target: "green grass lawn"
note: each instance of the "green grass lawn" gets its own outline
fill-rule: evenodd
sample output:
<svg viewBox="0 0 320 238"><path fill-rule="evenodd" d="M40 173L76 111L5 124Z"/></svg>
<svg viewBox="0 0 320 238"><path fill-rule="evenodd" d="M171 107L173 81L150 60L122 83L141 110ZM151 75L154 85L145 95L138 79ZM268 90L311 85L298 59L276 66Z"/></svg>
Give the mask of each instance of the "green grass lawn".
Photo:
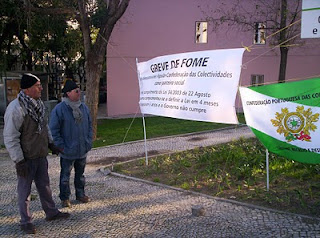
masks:
<svg viewBox="0 0 320 238"><path fill-rule="evenodd" d="M135 118L134 121L131 117L126 119L104 119L98 120L97 131L97 138L95 142L94 140L93 147L98 147L116 144L126 142L140 140L144 138L142 118ZM147 139L166 136L190 133L195 132L205 131L228 127L236 125L225 124L221 124L208 122L203 122L170 118L153 116L155 117L145 117ZM240 123L244 123L244 118L243 114L239 114L238 117Z"/></svg>
<svg viewBox="0 0 320 238"><path fill-rule="evenodd" d="M256 138L246 140L242 139L225 144L196 149L168 155L154 157L149 159L149 166L145 167L145 159L116 165L114 171L136 177L202 193L249 203L286 211L320 217L320 165L310 165L292 161L271 153L269 157L270 163L270 190L266 191L266 178L265 149ZM143 139L143 131L142 118L128 119L109 119L99 120L97 139L94 143L94 147L104 146ZM145 117L147 138L152 138L173 135L212 130L236 125L231 125L175 119L162 117ZM239 121L244 124L245 122L243 115L238 115Z"/></svg>
<svg viewBox="0 0 320 238"><path fill-rule="evenodd" d="M265 149L259 141L255 138L243 139L224 144L196 149L173 154L154 157L149 159L149 165L145 167L145 158L135 161L117 165L113 168L116 172L184 189L220 197L290 212L320 217L320 165L304 164L283 158L274 154L270 153L269 160L270 190L266 191L266 176Z"/></svg>

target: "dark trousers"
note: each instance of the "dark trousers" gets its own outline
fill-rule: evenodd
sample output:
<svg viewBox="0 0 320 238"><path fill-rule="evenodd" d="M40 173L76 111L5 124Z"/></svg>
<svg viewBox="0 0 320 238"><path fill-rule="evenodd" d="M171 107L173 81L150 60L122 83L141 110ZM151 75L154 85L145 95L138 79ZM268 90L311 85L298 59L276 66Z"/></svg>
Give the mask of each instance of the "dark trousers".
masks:
<svg viewBox="0 0 320 238"><path fill-rule="evenodd" d="M84 188L85 186L85 179L84 174L86 163L86 158L78 159L66 159L61 157L60 160L61 171L60 176L60 185L59 183L60 190L60 194L59 196L62 201L67 200L68 200L71 193L70 190L70 176L72 168L74 167L74 173L75 171L74 180L74 184L75 188L76 198L80 198L84 196L85 196Z"/></svg>
<svg viewBox="0 0 320 238"><path fill-rule="evenodd" d="M30 198L32 182L34 181L39 195L42 208L46 214L46 218L54 216L59 212L54 203L52 196L52 192L50 188L50 182L48 174L48 163L47 158L37 158L39 159L26 160L29 168L29 172L27 177L18 176L18 185L17 189L18 195L18 203L21 219L20 224L32 223L32 218L30 210Z"/></svg>

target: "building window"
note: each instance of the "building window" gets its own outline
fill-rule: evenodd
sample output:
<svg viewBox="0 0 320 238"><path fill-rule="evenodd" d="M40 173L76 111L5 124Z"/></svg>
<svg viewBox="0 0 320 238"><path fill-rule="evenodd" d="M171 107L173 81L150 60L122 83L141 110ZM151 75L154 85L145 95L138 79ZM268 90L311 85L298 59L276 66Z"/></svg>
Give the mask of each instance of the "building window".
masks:
<svg viewBox="0 0 320 238"><path fill-rule="evenodd" d="M254 40L254 44L266 44L266 24L262 23L255 23L255 31Z"/></svg>
<svg viewBox="0 0 320 238"><path fill-rule="evenodd" d="M196 43L207 43L207 33L208 23L206 22L196 22Z"/></svg>
<svg viewBox="0 0 320 238"><path fill-rule="evenodd" d="M259 86L264 84L264 75L251 75L251 85L254 86Z"/></svg>

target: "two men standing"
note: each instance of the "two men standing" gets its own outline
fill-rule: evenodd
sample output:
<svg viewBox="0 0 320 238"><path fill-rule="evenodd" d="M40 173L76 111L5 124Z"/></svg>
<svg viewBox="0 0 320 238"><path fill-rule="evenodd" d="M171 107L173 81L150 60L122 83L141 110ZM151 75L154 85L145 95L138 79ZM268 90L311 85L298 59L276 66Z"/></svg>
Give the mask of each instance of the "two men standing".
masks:
<svg viewBox="0 0 320 238"><path fill-rule="evenodd" d="M64 100L56 106L52 112L50 122L51 134L45 113L45 108L41 98L42 87L39 78L31 74L23 74L21 81L21 90L16 99L9 104L6 110L4 120L4 142L11 158L15 163L18 181L18 204L20 215L20 226L23 231L28 234L35 234L36 230L32 222L32 216L29 209L30 205L30 196L32 183L34 180L40 199L41 205L46 215L46 221L69 218L70 214L61 212L57 209L52 197L52 192L50 188L50 182L48 174L48 159L47 161L48 148L55 154L60 155L61 174L60 175L60 198L64 207L72 206L69 199L70 193L69 179L73 165L75 169L75 181L76 199L84 203L89 202L89 198L85 193L84 189L85 185L85 178L83 174L85 169L87 152L91 149L92 143L92 125L88 107L80 101L80 90L76 84L72 81L67 81L64 88Z"/></svg>
<svg viewBox="0 0 320 238"><path fill-rule="evenodd" d="M48 146L54 153L59 154L59 149L54 145L45 114L45 108L41 98L42 85L39 78L31 74L23 74L21 81L21 90L16 99L9 104L6 110L4 118L4 142L11 158L15 163L18 181L17 191L18 193L18 205L21 219L20 224L21 230L28 234L34 234L36 230L32 222L32 216L29 209L30 205L30 196L32 183L34 180L39 195L42 207L46 215L46 220L50 221L52 220L68 218L71 214L67 213L63 213L58 210L52 198L48 173L48 160L47 162Z"/></svg>

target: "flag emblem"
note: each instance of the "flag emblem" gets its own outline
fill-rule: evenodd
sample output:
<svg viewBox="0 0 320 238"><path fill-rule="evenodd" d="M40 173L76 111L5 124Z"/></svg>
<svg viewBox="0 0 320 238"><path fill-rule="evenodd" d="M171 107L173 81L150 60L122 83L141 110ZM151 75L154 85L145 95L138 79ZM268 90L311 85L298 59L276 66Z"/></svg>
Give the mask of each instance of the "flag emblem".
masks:
<svg viewBox="0 0 320 238"><path fill-rule="evenodd" d="M276 111L275 119L271 119L271 122L274 127L277 127L277 133L283 134L287 142L291 142L297 140L311 142L311 138L310 131L315 131L318 127L313 123L319 121L319 113L313 114L311 108L305 110L303 106L297 106L295 112L289 112L288 108L282 108L280 113Z"/></svg>
<svg viewBox="0 0 320 238"><path fill-rule="evenodd" d="M311 164L320 164L320 95L319 91L320 85L320 78L312 78L314 79L303 80L292 82L265 85L257 87L240 87L241 99L246 122L253 132L265 147L270 151L274 153L299 162Z"/></svg>

